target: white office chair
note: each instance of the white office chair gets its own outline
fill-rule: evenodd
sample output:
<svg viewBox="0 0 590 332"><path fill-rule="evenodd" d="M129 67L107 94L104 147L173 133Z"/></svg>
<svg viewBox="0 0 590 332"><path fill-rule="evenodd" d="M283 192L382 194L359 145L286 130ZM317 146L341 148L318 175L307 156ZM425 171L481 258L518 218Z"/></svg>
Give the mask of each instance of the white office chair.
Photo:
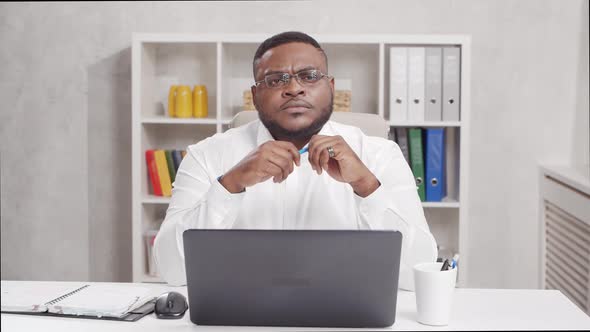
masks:
<svg viewBox="0 0 590 332"><path fill-rule="evenodd" d="M361 129L367 136L376 136L388 139L389 129L389 125L382 117L376 114L364 113L342 112L333 112L331 116L330 120L340 123L355 126ZM258 111L241 111L234 116L230 123L230 128L235 128L255 120L258 119Z"/></svg>

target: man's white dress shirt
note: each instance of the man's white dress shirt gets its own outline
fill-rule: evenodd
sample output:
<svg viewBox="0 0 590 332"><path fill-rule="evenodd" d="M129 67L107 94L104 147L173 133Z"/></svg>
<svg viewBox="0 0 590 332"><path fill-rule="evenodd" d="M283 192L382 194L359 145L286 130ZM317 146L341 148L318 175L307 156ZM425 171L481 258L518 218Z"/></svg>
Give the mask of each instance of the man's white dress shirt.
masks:
<svg viewBox="0 0 590 332"><path fill-rule="evenodd" d="M164 221L155 241L155 259L161 277L171 285L186 285L183 243L182 234L184 230L196 228L231 229L327 229L398 230L403 234L399 287L413 290L412 266L416 263L435 260L437 251L435 241L426 222L413 175L396 142L382 138L364 135L359 128L329 121L325 124L319 135L340 135L382 184L378 189L365 198L356 195L350 185L336 181L324 171L319 175L311 169L307 152L301 156L301 166L294 165L294 171L281 183L274 183L271 178L266 181L247 188L245 192L233 194L227 191L217 179L243 159L249 153L263 143L274 139L262 123L257 120L242 126L219 133L188 147L188 151L179 168L173 185L172 196Z"/></svg>

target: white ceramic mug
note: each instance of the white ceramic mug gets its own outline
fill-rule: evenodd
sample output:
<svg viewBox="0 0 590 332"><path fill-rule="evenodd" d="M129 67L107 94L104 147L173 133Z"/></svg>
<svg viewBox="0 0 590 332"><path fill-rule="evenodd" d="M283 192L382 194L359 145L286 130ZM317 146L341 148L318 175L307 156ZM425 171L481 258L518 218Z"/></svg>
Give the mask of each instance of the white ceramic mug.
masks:
<svg viewBox="0 0 590 332"><path fill-rule="evenodd" d="M452 307L452 299L456 282L457 268L450 269L445 271L440 271L443 263L421 263L413 267L414 276L416 303L419 323L438 326L448 325Z"/></svg>

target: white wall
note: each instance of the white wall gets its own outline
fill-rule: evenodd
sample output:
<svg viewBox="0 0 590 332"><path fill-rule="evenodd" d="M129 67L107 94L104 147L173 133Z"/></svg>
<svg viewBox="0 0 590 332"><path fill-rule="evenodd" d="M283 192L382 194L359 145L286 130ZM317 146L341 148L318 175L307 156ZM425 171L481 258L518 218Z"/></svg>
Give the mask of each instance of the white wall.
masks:
<svg viewBox="0 0 590 332"><path fill-rule="evenodd" d="M470 34L472 38L472 68L471 161L469 233L470 266L468 287L536 287L538 270L537 161L588 162L588 0L466 1L361 1L350 4L321 2L189 3L0 3L0 65L0 155L1 279L98 280L128 281L131 277L130 145L131 113L130 41L132 32L270 33L296 29L310 33L399 33Z"/></svg>

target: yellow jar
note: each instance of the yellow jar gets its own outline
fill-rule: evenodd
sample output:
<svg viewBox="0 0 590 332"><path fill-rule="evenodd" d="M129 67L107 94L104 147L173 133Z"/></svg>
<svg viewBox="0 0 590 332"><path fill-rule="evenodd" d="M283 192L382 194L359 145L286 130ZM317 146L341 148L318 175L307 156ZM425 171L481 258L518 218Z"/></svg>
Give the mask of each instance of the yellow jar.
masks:
<svg viewBox="0 0 590 332"><path fill-rule="evenodd" d="M208 101L207 90L205 85L195 85L193 93L193 116L196 118L206 118L208 115Z"/></svg>
<svg viewBox="0 0 590 332"><path fill-rule="evenodd" d="M168 101L168 114L171 118L176 116L175 108L176 98L176 93L177 87L176 85L172 85L169 90Z"/></svg>
<svg viewBox="0 0 590 332"><path fill-rule="evenodd" d="M176 96L175 111L176 117L181 118L190 118L192 115L192 110L193 106L190 86L183 85L177 87L176 92Z"/></svg>

